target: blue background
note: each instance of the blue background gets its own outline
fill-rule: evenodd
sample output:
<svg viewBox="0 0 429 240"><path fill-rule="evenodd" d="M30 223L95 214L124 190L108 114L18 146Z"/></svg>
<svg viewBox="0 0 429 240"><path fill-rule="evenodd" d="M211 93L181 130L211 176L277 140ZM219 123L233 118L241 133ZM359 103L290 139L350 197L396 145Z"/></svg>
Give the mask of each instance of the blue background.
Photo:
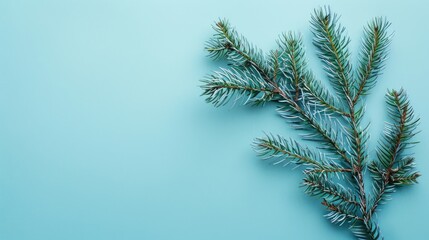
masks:
<svg viewBox="0 0 429 240"><path fill-rule="evenodd" d="M212 1L114 1L35 1L3 0L0 4L0 240L33 239L275 239L353 239L346 228L338 229L323 218L324 210L318 201L305 195L299 186L301 171L273 166L257 158L250 145L253 139L269 132L297 136L275 113L273 105L265 108L235 107L215 108L200 98L199 79L219 65L205 56L204 45L213 32L210 26L218 17L225 17L252 42L267 51L275 47L275 40L280 33L289 30L303 33L312 69L321 74L320 63L315 59L308 22L313 8L328 4L339 14L352 39L351 49L355 54L359 47L363 27L373 16L385 16L392 21L395 34L386 71L368 99L367 118L372 122L371 155L385 120L384 94L388 88L406 88L417 113L422 119L418 139L422 142L415 149L419 169L423 174L418 185L400 191L382 210L379 220L386 239L424 239L428 236L429 162L427 158L429 134L427 59L429 48L427 13L429 6L425 1L276 1L268 0L260 2L220 0Z"/></svg>

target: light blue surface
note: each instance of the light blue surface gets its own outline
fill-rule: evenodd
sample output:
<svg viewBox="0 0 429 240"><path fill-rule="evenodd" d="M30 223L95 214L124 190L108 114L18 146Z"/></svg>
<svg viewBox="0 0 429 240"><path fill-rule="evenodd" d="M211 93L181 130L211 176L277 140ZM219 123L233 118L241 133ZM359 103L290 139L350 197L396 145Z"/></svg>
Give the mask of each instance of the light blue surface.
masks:
<svg viewBox="0 0 429 240"><path fill-rule="evenodd" d="M287 135L294 134L274 112L273 107L258 109L242 107L216 109L201 98L198 80L218 66L204 55L204 43L213 32L210 26L218 17L225 17L254 43L266 51L274 47L276 38L282 31L297 30L303 32L308 56L312 57L311 66L320 72L320 64L315 60L308 23L312 9L328 3L340 15L353 41L351 46L354 53L358 49L363 25L374 16L385 16L392 21L395 35L387 68L368 100L367 116L372 122L371 143L375 143L382 129L384 118L384 94L387 88L406 87L417 113L422 117L420 143L415 149L419 169L423 174L418 185L399 192L389 204L383 207L379 222L387 239L428 239L429 164L428 153L429 128L427 58L429 52L428 13L429 5L423 1L296 1L232 2L228 0L167 2L154 0L136 1L34 1L2 0L0 7L0 240L153 239L353 239L346 229L339 230L322 217L325 212L317 200L307 197L299 187L301 171L271 166L259 160L250 147L253 138L263 135L263 131Z"/></svg>

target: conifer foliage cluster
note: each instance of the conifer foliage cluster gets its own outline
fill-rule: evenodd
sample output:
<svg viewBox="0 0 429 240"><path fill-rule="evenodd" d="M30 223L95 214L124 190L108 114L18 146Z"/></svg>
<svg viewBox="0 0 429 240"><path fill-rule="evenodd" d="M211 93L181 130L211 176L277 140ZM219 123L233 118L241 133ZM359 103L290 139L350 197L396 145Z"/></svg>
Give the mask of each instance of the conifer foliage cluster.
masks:
<svg viewBox="0 0 429 240"><path fill-rule="evenodd" d="M302 140L314 142L310 147L291 139L272 134L256 139L254 143L255 150L263 159L274 159L275 163L299 165L303 170L304 178L302 183L307 194L320 198L327 211L326 217L333 223L341 225L346 223L358 239L382 239L381 232L375 217L380 205L386 202L397 188L415 184L420 174L414 169L414 158L408 149L415 144L413 140L419 120L415 115L404 90L389 90L386 95L387 110L389 118L377 147L371 148L367 145L369 125L363 122L365 106L364 99L374 86L385 65L392 34L389 29L390 23L383 17L374 18L364 28L361 46L356 67L351 65L349 45L350 39L346 36L344 27L339 24L339 17L327 7L314 10L310 20L313 42L327 78L333 88L326 88L319 79L308 67L301 35L293 33L281 34L277 42L278 47L266 54L250 43L232 27L227 20L219 20L214 25L215 34L207 43L206 49L212 59L225 59L228 63L228 67L220 68L202 79L202 89L207 101L219 107L232 101L244 104L259 105L269 102L276 102L278 114L301 133ZM373 150L377 151L374 157L368 153ZM364 180L369 173L372 181Z"/></svg>

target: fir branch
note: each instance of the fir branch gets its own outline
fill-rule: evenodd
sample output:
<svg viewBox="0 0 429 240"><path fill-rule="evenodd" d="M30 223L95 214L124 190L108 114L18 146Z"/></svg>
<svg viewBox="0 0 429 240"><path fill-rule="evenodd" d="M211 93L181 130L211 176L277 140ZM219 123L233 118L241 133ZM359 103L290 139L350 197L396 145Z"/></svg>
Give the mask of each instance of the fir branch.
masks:
<svg viewBox="0 0 429 240"><path fill-rule="evenodd" d="M360 110L356 111L351 90L353 83L351 76L351 65L348 59L350 55L348 49L348 45L350 41L349 37L344 36L345 28L338 24L339 15L332 14L329 8L325 7L324 9L316 10L312 16L311 22L314 38L313 43L319 49L318 56L325 65L325 70L335 89L349 107L349 120L350 128L348 128L350 140L352 147L353 158L352 161L354 177L356 181L356 186L359 193L361 204L361 211L365 216L367 209L367 203L365 189L362 172L362 163L365 159L365 153L363 149L366 138L364 130L360 129L359 124L362 115Z"/></svg>
<svg viewBox="0 0 429 240"><path fill-rule="evenodd" d="M215 72L204 79L202 87L203 91L202 95L207 96L205 101L212 103L216 106L221 106L229 102L235 94L235 101L245 97L244 104L249 103L259 104L267 102L273 99L275 95L271 87L264 82L261 77L251 72L235 68L227 69L221 68L220 70Z"/></svg>
<svg viewBox="0 0 429 240"><path fill-rule="evenodd" d="M209 53L209 55L215 59L226 56L230 63L236 66L243 67L252 67L263 76L265 80L269 80L269 76L267 75L268 69L267 62L261 50L252 44L248 42L244 36L238 34L235 29L231 27L228 21L224 19L220 19L213 27L216 32L214 36L206 45L206 49Z"/></svg>
<svg viewBox="0 0 429 240"><path fill-rule="evenodd" d="M415 117L413 109L410 105L407 95L403 89L398 91L392 89L386 96L386 101L389 107L388 112L392 122L387 124L381 141L377 150L377 162L372 164L370 170L373 174L376 183L374 189L375 193L372 202L372 206L369 212L369 218L373 215L383 199L387 198L386 193L390 193L394 191L394 186L399 185L407 185L417 183L417 178L421 175L417 172L413 172L414 160L415 159L405 154L405 150L411 147L416 143L411 140L417 133L416 129L420 119Z"/></svg>
<svg viewBox="0 0 429 240"><path fill-rule="evenodd" d="M350 89L351 73L351 65L348 59L350 54L348 50L348 45L350 41L349 37L344 36L345 28L338 24L339 16L332 13L328 6L314 11L311 22L314 38L313 44L319 49L318 55L324 64L327 74L338 94L343 97L349 107L350 112L349 116L351 128L351 139L354 153L356 160L356 177L360 186L363 182L361 173L360 165L364 157L362 151L362 136L364 132L359 129L358 123L361 115L355 111L355 106L353 103ZM363 189L359 189L362 193L362 202L365 202Z"/></svg>
<svg viewBox="0 0 429 240"><path fill-rule="evenodd" d="M292 99L296 102L299 100L301 92L303 81L303 75L305 74L306 64L304 53L302 46L302 39L300 35L296 35L290 32L286 34L283 34L278 42L282 53L280 56L282 61L281 71L283 74L287 82L289 82L291 91L290 95Z"/></svg>
<svg viewBox="0 0 429 240"><path fill-rule="evenodd" d="M354 204L338 204L330 202L325 199L321 202L329 211L330 212L324 216L331 221L333 223L335 223L341 225L345 222L347 221L349 222L362 221L363 219L355 214L354 210L355 208Z"/></svg>
<svg viewBox="0 0 429 240"><path fill-rule="evenodd" d="M390 184L388 183L390 182L386 181L383 175L383 180L378 182L373 182L373 194L371 199L370 200L370 207L368 211L366 219L367 221L371 221L379 205L386 203L390 198L391 194L395 192L395 190L394 185Z"/></svg>
<svg viewBox="0 0 429 240"><path fill-rule="evenodd" d="M314 36L313 43L318 48L318 56L324 64L324 69L326 70L328 77L332 84L338 95L343 96L344 100L349 101L350 93L350 89L351 65L348 59L350 55L348 50L349 38L344 36L345 28L338 24L339 16L331 12L329 6L324 8L316 9L312 15L311 21L312 31Z"/></svg>
<svg viewBox="0 0 429 240"><path fill-rule="evenodd" d="M370 221L367 221L359 219L356 221L354 221L350 228L353 233L356 237L357 239L362 240L374 240L383 239L381 236L380 229L378 225Z"/></svg>
<svg viewBox="0 0 429 240"><path fill-rule="evenodd" d="M286 166L292 163L298 166L305 166L306 168L304 171L305 174L314 176L313 179L317 176L335 174L339 179L343 179L345 173L351 173L351 169L344 168L339 165L329 157L321 153L316 154L313 150L303 146L297 142L291 139L287 140L279 136L267 135L263 138L256 138L253 145L255 150L262 159L274 159L274 165L281 164ZM333 186L329 187L334 191L339 187ZM319 183L322 185L327 185L323 183Z"/></svg>
<svg viewBox="0 0 429 240"><path fill-rule="evenodd" d="M326 150L333 154L340 156L350 167L351 161L347 154L347 151L342 148L339 144L339 138L340 134L336 132L339 127L333 127L337 124L332 120L324 125L322 125L315 119L319 118L316 116L317 112L313 113L304 109L298 104L290 99L281 100L281 102L287 103L277 109L278 113L284 118L289 121L295 129L300 130L307 132L307 134L303 134L301 137L306 140L316 142L320 144L324 150Z"/></svg>
<svg viewBox="0 0 429 240"><path fill-rule="evenodd" d="M268 135L264 138L257 138L254 143L255 150L258 154L258 155L264 159L273 158L280 158L280 160L276 162L276 164L280 163L288 159L292 160L292 162L298 165L306 165L318 167L323 167L322 160L320 160L320 156L318 156L307 148L303 147L295 141L291 140L287 140L279 136Z"/></svg>
<svg viewBox="0 0 429 240"><path fill-rule="evenodd" d="M339 135L317 122L317 118L310 112L304 107L316 101L325 106L329 106L328 109L343 113L343 112L333 105L333 101L329 97L328 93L323 90L321 86L316 87L315 84L318 84L311 78L311 74L307 69L307 63L305 59L305 55L301 36L290 33L282 35L278 42L281 54L279 58L281 59L280 70L285 79L284 84L280 84L280 89L284 92L288 92L287 97L283 100L287 105L278 109L280 115L291 121L295 128L309 131L310 133L303 137L306 139L320 142L327 141L327 144L324 144L324 148L337 154L350 163L350 161L345 150L340 147L336 142ZM305 93L309 98L304 98L303 93Z"/></svg>
<svg viewBox="0 0 429 240"><path fill-rule="evenodd" d="M410 104L407 96L404 90L402 89L398 91L392 89L386 96L386 101L388 105L388 113L393 123L388 123L385 128L383 137L378 148L377 155L379 162L385 169L390 171L396 160L402 157L406 149L413 146L416 143L410 140L417 134L416 128L420 120L414 116L414 111Z"/></svg>
<svg viewBox="0 0 429 240"><path fill-rule="evenodd" d="M280 71L280 54L278 50L273 50L275 51L271 51L268 58L268 74L272 80L274 82L278 82L279 79L278 78Z"/></svg>
<svg viewBox="0 0 429 240"><path fill-rule="evenodd" d="M323 198L322 203L330 212L325 216L334 223L342 224L348 221L351 230L358 239L377 239L382 238L377 224L372 217L379 205L385 202L397 187L416 183L420 174L414 170L414 159L406 150L415 144L413 140L418 122L404 91L390 91L387 96L388 112L393 122L388 124L377 151L377 161L367 162L368 148L367 144L369 124L363 127L364 105L359 103L360 96L366 95L374 85L384 66L391 37L388 33L389 22L382 18L376 18L365 27L362 49L359 55L359 65L354 79L349 58L349 38L344 35L345 28L338 24L338 16L325 7L314 11L311 22L315 45L328 77L334 88L338 99L329 93L308 69L301 36L291 33L283 34L278 42L279 48L270 52L267 57L257 48L236 32L226 20L220 20L214 26L216 33L207 45L208 54L214 58L224 57L229 61L230 69L222 68L204 79L202 89L207 101L217 106L223 105L232 99L245 103L259 104L271 101L279 104L278 111L295 128L306 132L300 136L305 140L314 141L323 152L317 153L293 140L271 135L255 140L254 147L263 159L274 159L276 164L286 164L293 163L304 168L304 184L307 194ZM371 174L373 190L372 195L367 192L364 182L364 173L367 168ZM334 174L340 179L333 179Z"/></svg>
<svg viewBox="0 0 429 240"><path fill-rule="evenodd" d="M311 196L315 196L325 199L323 200L332 203L336 203L342 205L346 204L351 206L348 207L348 211L353 213L353 215L356 215L356 211L359 206L359 204L356 199L353 193L348 189L347 189L341 185L335 183L328 179L325 175L315 174L308 174L304 179L303 184L306 188L305 192Z"/></svg>
<svg viewBox="0 0 429 240"><path fill-rule="evenodd" d="M278 94L282 98L281 102L286 104L282 107L278 109L282 116L288 117L287 112L292 112L304 119L306 119L305 124L315 133L327 141L330 149L336 152L348 162L351 162L346 155L345 150L341 149L329 131L325 129L311 116L301 107L286 93L287 86L280 84L270 77L270 68L266 67L264 58L261 52L254 47L242 36L238 35L234 29L230 26L228 22L224 20L220 20L214 27L217 33L212 41L213 43L222 43L217 45L212 45L212 48L207 48L208 52L217 51L222 44L226 47L221 51L226 51L226 55L235 65L252 69L262 76L262 77L269 86L273 88L273 92ZM244 58L247 61L237 61Z"/></svg>
<svg viewBox="0 0 429 240"><path fill-rule="evenodd" d="M373 88L376 82L377 77L379 76L385 65L385 60L387 59L388 47L390 45L392 34L387 33L391 24L384 18L379 17L372 20L364 30L364 36L362 44L362 50L359 55L359 66L357 74L358 76L356 92L354 95L353 102L356 103L361 95L367 94L371 88Z"/></svg>
<svg viewBox="0 0 429 240"><path fill-rule="evenodd" d="M395 163L392 169L392 173L393 171L396 175L397 174L403 175L408 173L414 171L415 165L415 161L414 157L410 156L406 156L404 157Z"/></svg>
<svg viewBox="0 0 429 240"><path fill-rule="evenodd" d="M282 68L280 69L291 91L290 96L296 103L299 99L301 93L307 95L308 101L312 103L342 115L347 116L348 114L337 106L336 101L322 85L316 80L314 76L307 68L307 62L305 58L305 54L301 35L297 35L292 33L288 33L282 35L278 43L281 52L280 56Z"/></svg>
<svg viewBox="0 0 429 240"><path fill-rule="evenodd" d="M346 128L349 135L350 143L352 151L352 159L353 177L355 180L355 187L359 195L360 203L360 210L363 217L364 221L363 225L368 228L361 228L367 230L367 235L372 237L372 229L367 227L370 223L369 218L367 212L368 207L367 202L363 172L364 168L363 162L365 161L366 155L365 149L367 140L367 130L368 126L362 130L359 126L361 122L363 115L363 108L361 108L356 111L354 102L350 101L351 97L347 96L349 103L350 114L348 120L350 127Z"/></svg>
<svg viewBox="0 0 429 240"><path fill-rule="evenodd" d="M323 87L320 81L318 81L312 73L308 71L304 76L303 83L303 91L307 94L307 99L310 103L320 107L320 108L340 115L346 117L350 117L349 113L339 107L338 100L331 95L328 90Z"/></svg>
<svg viewBox="0 0 429 240"><path fill-rule="evenodd" d="M392 178L392 183L395 185L399 186L410 185L418 183L418 181L417 179L422 175L418 172L411 172L413 173L399 174L394 174Z"/></svg>

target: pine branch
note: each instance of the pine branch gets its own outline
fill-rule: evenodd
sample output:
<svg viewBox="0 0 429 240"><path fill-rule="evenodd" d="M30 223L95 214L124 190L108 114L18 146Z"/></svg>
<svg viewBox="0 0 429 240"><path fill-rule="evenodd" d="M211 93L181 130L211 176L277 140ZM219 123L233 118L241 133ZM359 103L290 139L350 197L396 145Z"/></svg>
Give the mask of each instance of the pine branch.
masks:
<svg viewBox="0 0 429 240"><path fill-rule="evenodd" d="M281 71L286 80L290 84L290 88L291 92L290 95L292 99L296 102L299 100L301 92L303 81L303 75L305 74L306 64L304 53L302 46L302 39L300 35L296 35L290 32L286 34L283 34L278 42L282 53L280 57L282 61L281 66Z"/></svg>
<svg viewBox="0 0 429 240"><path fill-rule="evenodd" d="M330 212L324 216L331 221L333 223L341 225L345 222L347 221L349 222L362 221L362 218L356 215L354 211L355 207L353 204L338 204L332 203L324 199L322 203L327 209Z"/></svg>
<svg viewBox="0 0 429 240"><path fill-rule="evenodd" d="M202 95L207 96L205 101L212 103L216 106L222 106L229 102L235 95L235 101L245 98L244 104L250 103L257 104L265 103L274 99L275 95L271 86L267 85L265 81L261 80L261 77L251 72L235 68L227 69L222 68L218 71L216 71L211 75L202 80L203 84L202 87L203 91Z"/></svg>
<svg viewBox="0 0 429 240"><path fill-rule="evenodd" d="M388 181L385 181L383 175L383 180L379 182L373 182L373 194L371 199L370 200L370 207L368 211L367 218L365 218L369 221L372 219L379 205L384 204L390 199L391 195L391 194L395 192L395 189L393 185L388 183Z"/></svg>
<svg viewBox="0 0 429 240"><path fill-rule="evenodd" d="M364 157L362 153L361 138L364 132L359 130L358 124L361 117L360 111L355 111L355 106L352 100L353 98L350 87L351 83L351 65L348 59L350 55L348 49L348 45L350 41L349 37L344 36L345 28L338 24L339 15L331 13L330 9L325 7L325 8L314 11L311 22L314 38L313 44L319 49L318 55L324 64L324 68L338 95L342 96L349 108L350 112L349 116L351 128L350 138L352 142L354 154L358 165L361 163Z"/></svg>
<svg viewBox="0 0 429 240"><path fill-rule="evenodd" d="M365 217L367 210L367 204L366 195L362 171L363 169L362 165L366 156L363 148L366 140L365 131L359 127L362 115L362 109L356 111L351 90L353 83L351 76L351 66L349 59L350 54L348 50L348 45L350 41L349 37L344 36L345 28L337 23L339 18L336 14L332 14L329 8L315 10L311 22L314 38L313 43L319 50L318 55L324 64L324 68L335 89L349 107L349 119L350 129L348 127L349 137L351 144L353 156L352 161L354 178L356 181L356 187L359 193L360 199L361 212Z"/></svg>
<svg viewBox="0 0 429 240"><path fill-rule="evenodd" d="M303 77L303 90L307 97L307 99L310 103L320 107L320 108L330 112L339 114L340 116L349 117L349 113L339 107L338 106L338 100L331 95L328 90L323 87L320 81L316 80L314 76L311 72L307 72Z"/></svg>
<svg viewBox="0 0 429 240"><path fill-rule="evenodd" d="M356 93L354 95L353 102L356 103L361 95L367 94L371 88L373 88L376 82L377 77L379 76L385 65L385 60L387 59L388 47L390 44L392 35L388 33L388 31L390 24L385 18L374 18L364 30L364 36L362 44L362 50L359 55L359 66L357 74L358 76Z"/></svg>
<svg viewBox="0 0 429 240"><path fill-rule="evenodd" d="M338 15L331 13L330 9L326 7L322 9L315 10L311 22L314 38L313 44L319 49L318 55L319 57L325 65L325 70L334 87L339 95L343 97L349 108L350 112L349 118L352 131L351 138L358 169L364 157L362 152L361 139L363 132L359 130L360 112L355 110L355 106L352 101L353 97L350 90L351 74L351 66L348 59L350 54L348 50L348 45L350 41L349 37L344 36L345 28L338 24ZM357 173L361 170L357 169Z"/></svg>
<svg viewBox="0 0 429 240"><path fill-rule="evenodd" d="M415 167L415 161L414 157L410 156L406 156L404 157L395 163L392 169L392 172L396 174L402 175L406 175L406 174L414 171Z"/></svg>
<svg viewBox="0 0 429 240"><path fill-rule="evenodd" d="M305 56L303 44L301 35L297 35L292 33L287 34L283 34L278 42L281 54L280 55L281 63L282 67L280 68L281 74L285 77L287 84L291 90L290 96L296 103L299 99L301 93L307 95L307 100L312 103L344 116L348 114L335 105L337 105L336 101L322 85L316 80L314 76L307 68L307 63Z"/></svg>
<svg viewBox="0 0 429 240"><path fill-rule="evenodd" d="M276 159L275 164L279 164L288 161L283 165L287 165L291 162L295 164L304 166L309 167L306 171L312 171L321 173L326 172L347 172L352 170L342 168L330 159L325 155L320 153L318 154L315 153L307 147L304 147L297 142L291 139L287 140L280 136L266 135L265 138L259 138L255 139L254 144L255 151L259 154L258 155L264 159Z"/></svg>
<svg viewBox="0 0 429 240"><path fill-rule="evenodd" d="M280 71L280 54L278 50L273 50L275 51L271 51L268 58L268 74L271 78L273 82L277 82L282 79L279 79Z"/></svg>
<svg viewBox="0 0 429 240"><path fill-rule="evenodd" d="M422 175L418 172L412 172L414 173L400 174L394 174L393 178L392 179L393 184L399 186L410 185L418 183L417 179Z"/></svg>
<svg viewBox="0 0 429 240"><path fill-rule="evenodd" d="M387 124L381 141L377 150L377 162L372 164L370 170L373 174L375 182L375 193L372 202L372 206L368 213L370 217L374 214L377 208L386 197L386 193L390 193L394 191L394 186L402 186L417 183L417 178L421 175L417 172L412 172L414 167L414 159L405 153L406 149L411 147L416 143L411 140L417 133L416 128L420 120L414 116L414 112L410 104L406 92L402 89L399 91L391 90L386 96L386 101L389 107L388 112L392 122Z"/></svg>
<svg viewBox="0 0 429 240"><path fill-rule="evenodd" d="M294 141L271 135L255 140L254 147L263 159L275 159L275 164L295 164L304 168L306 193L323 199L322 203L330 212L325 216L334 223L342 224L348 221L351 230L358 239L382 239L378 226L373 217L379 205L385 202L397 187L415 184L421 174L414 170L414 159L406 150L416 144L412 140L418 123L404 91L390 91L387 96L388 112L392 120L387 126L377 151L377 161L367 162L368 148L367 144L369 124L362 127L365 106L358 101L371 90L384 67L391 36L388 32L389 24L384 18L375 18L364 30L364 36L357 71L353 76L348 47L350 40L344 33L346 29L338 23L338 16L325 7L314 12L311 22L315 45L328 77L335 91L335 98L308 69L301 36L290 33L282 35L278 42L279 48L270 52L267 56L235 31L226 20L219 20L214 27L216 34L207 44L209 55L216 59L224 57L228 60L230 68L226 69L222 68L204 79L202 89L207 101L217 106L223 105L230 101L257 104L262 104L269 101L279 104L278 111L293 127L304 132L300 138L318 143L317 148L324 151L319 153ZM364 181L364 175L366 168L372 174L372 195L367 192Z"/></svg>
<svg viewBox="0 0 429 240"><path fill-rule="evenodd" d="M251 44L243 37L238 35L234 29L232 29L228 22L223 19L215 24L216 33L213 39L209 41L210 45L206 48L212 56L217 57L226 55L235 65L244 68L250 68L250 71L255 70L265 81L269 88L273 87L273 92L278 94L282 98L281 102L286 104L278 110L283 116L288 117L288 112L292 112L296 115L306 120L305 122L306 126L313 130L314 133L328 142L329 148L336 152L347 161L350 161L346 155L345 150L341 149L339 145L335 141L328 130L324 129L321 125L291 98L287 93L284 86L280 84L270 77L270 70L277 68L274 65L272 68L266 67L264 59L259 50L255 50ZM247 61L237 61L244 59Z"/></svg>
<svg viewBox="0 0 429 240"><path fill-rule="evenodd" d="M304 131L307 133L300 136L305 140L312 141L319 143L322 147L321 148L339 156L350 166L351 162L348 156L346 151L338 144L341 135L336 131L341 127L336 125L341 123L334 121L336 120L332 120L324 125L319 124L319 123L316 119L318 118L317 113L313 113L310 111L302 108L296 103L292 100L288 99L280 100L286 103L286 104L278 108L277 110L281 116L287 120L294 128L298 130Z"/></svg>
<svg viewBox="0 0 429 240"><path fill-rule="evenodd" d="M350 161L344 150L335 142L339 135L318 123L312 112L307 110L309 104L314 103L318 101L321 105L328 106L328 109L343 113L343 112L333 105L333 102L326 91L311 78L311 74L307 69L307 63L305 59L305 55L301 36L290 33L283 34L278 43L280 47L280 70L285 79L280 85L283 92L288 92L287 97L284 101L288 104L278 109L280 115L287 119L298 129L306 130L310 132L308 135L304 136L305 139L319 142L320 144L327 140L327 144L324 144L324 148L337 154L350 163ZM301 95L306 93L306 96Z"/></svg>
<svg viewBox="0 0 429 240"><path fill-rule="evenodd" d="M339 16L331 12L329 7L314 10L311 21L312 31L314 36L313 43L318 50L318 56L324 64L324 68L327 73L328 77L332 84L338 95L343 97L344 101L349 101L350 93L350 83L351 71L352 69L348 59L350 55L348 50L349 38L344 36L345 28L338 24Z"/></svg>
<svg viewBox="0 0 429 240"><path fill-rule="evenodd" d="M348 205L348 211L353 213L353 215L356 215L356 211L359 206L359 204L356 199L353 193L348 189L339 184L334 183L330 180L324 175L316 174L308 174L304 179L303 184L306 188L305 192L311 196L316 196L324 199L324 201L341 205Z"/></svg>
<svg viewBox="0 0 429 240"><path fill-rule="evenodd" d="M388 123L385 128L383 138L380 143L377 153L378 160L386 170L391 170L396 160L400 159L403 155L405 150L413 146L416 143L410 140L417 134L416 128L420 120L414 116L414 111L410 104L407 96L404 90L402 89L399 91L391 90L386 96L386 101L388 105L388 114L393 123Z"/></svg>
<svg viewBox="0 0 429 240"><path fill-rule="evenodd" d="M324 166L322 162L321 157L317 155L308 149L303 147L295 141L291 140L287 140L279 136L268 135L264 138L257 138L254 143L255 150L258 154L258 155L264 159L273 158L279 158L281 159L275 163L277 164L287 160L287 159L291 160L294 164L301 165L306 165L323 168Z"/></svg>
<svg viewBox="0 0 429 240"><path fill-rule="evenodd" d="M252 67L263 76L266 81L270 77L266 74L268 71L268 67L266 63L267 62L261 50L250 44L244 36L238 34L234 28L232 28L227 20L221 18L213 27L216 33L212 39L206 43L206 49L211 57L215 59L226 56L230 63L236 66L243 67Z"/></svg>
<svg viewBox="0 0 429 240"><path fill-rule="evenodd" d="M360 218L359 220L354 222L351 226L350 228L353 233L356 237L357 239L362 240L374 240L383 239L385 238L381 237L380 229L378 225L370 221L368 222L362 221Z"/></svg>
<svg viewBox="0 0 429 240"><path fill-rule="evenodd" d="M350 102L350 96L347 96L349 103L350 114L349 119L350 128L348 128L349 135L351 140L352 156L353 176L355 180L356 184L356 189L359 193L361 214L362 214L365 221L364 224L366 227L370 223L368 219L367 212L368 207L363 173L364 168L363 163L365 161L366 155L364 148L366 146L366 142L368 138L366 128L362 129L359 127L363 114L363 107L357 111L355 110L355 106L353 102ZM366 228L368 237L372 235L372 229Z"/></svg>

